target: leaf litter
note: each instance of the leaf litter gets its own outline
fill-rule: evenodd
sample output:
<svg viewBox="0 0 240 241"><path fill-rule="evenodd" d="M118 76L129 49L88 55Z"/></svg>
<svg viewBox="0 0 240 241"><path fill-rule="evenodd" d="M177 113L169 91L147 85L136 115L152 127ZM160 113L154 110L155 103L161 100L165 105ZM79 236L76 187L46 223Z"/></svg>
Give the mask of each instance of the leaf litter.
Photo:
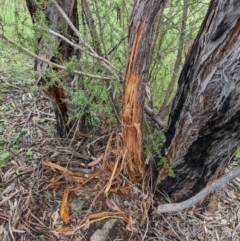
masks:
<svg viewBox="0 0 240 241"><path fill-rule="evenodd" d="M154 210L152 195L148 185L150 177L146 178L147 182L141 188L131 183L134 192L130 193L128 189L129 180L121 174L120 157L122 153L113 143L120 145L121 137L113 132L103 137L79 133L74 140L57 138L54 116L49 100L41 93L34 95L26 92L24 86L0 75L0 84L5 82L4 95L1 95L0 128L1 152L9 154L0 170L0 236L2 241L19 240L52 240L89 240L96 235L96 230L107 233L105 240L183 240L190 241L225 240L240 241L240 177L216 191L209 202L208 208L198 207L171 214L151 215L151 211ZM111 228L106 231L104 224L109 220L113 220ZM240 160L235 160L230 163L230 168L240 165ZM92 144L95 149L95 156L89 155L89 148ZM99 146L97 140L102 140ZM125 185L119 185L124 180Z"/></svg>

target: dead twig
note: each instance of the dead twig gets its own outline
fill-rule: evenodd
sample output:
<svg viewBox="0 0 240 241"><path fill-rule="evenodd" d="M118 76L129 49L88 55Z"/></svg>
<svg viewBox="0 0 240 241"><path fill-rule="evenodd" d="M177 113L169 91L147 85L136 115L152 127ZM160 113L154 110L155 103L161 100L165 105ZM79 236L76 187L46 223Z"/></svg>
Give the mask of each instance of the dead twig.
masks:
<svg viewBox="0 0 240 241"><path fill-rule="evenodd" d="M20 192L20 190L18 190L8 196L6 197L2 197L2 201L0 203L0 207L2 205L9 200L14 196Z"/></svg>
<svg viewBox="0 0 240 241"><path fill-rule="evenodd" d="M153 110L148 106L145 104L144 107L144 109L147 115L153 120L160 126L162 130L166 130L166 127L163 121L159 116L155 114Z"/></svg>

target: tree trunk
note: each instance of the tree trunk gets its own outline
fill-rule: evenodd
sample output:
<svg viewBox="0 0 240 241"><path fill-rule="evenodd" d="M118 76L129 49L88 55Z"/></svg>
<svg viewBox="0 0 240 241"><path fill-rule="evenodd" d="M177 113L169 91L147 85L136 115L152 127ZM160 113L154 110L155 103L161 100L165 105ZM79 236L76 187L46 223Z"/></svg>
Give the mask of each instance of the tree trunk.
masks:
<svg viewBox="0 0 240 241"><path fill-rule="evenodd" d="M164 5L166 1L164 0L136 0L134 6L130 22L129 31L128 62L127 60L126 70L125 85L123 103L122 127L124 146L125 153L124 154L124 161L126 165L126 171L130 180L134 183L141 183L144 173L144 164L142 156L142 126L145 90L147 80L153 31L154 24L160 10Z"/></svg>
<svg viewBox="0 0 240 241"><path fill-rule="evenodd" d="M73 31L69 26L53 3L47 1L46 3L39 3L35 0L26 0L27 5L33 22L42 25L38 18L40 17L39 12L43 12L45 16L47 23L48 27L52 30L65 36L77 42L78 42L77 37ZM38 40L38 48L37 53L39 56L56 63L63 64L64 62L68 62L74 55L78 60L80 57L80 53L74 49L71 45L61 39L49 34L50 35L43 34ZM52 80L48 77L43 79L39 74L38 85L47 85L49 86L45 93L49 96L53 103L54 111L56 116L57 128L58 132L60 136L65 136L69 130L71 125L68 121L68 107L65 101L66 97L66 94L61 83L51 83ZM66 14L77 29L79 24L78 21L77 0L70 1L66 0L58 0L57 2ZM43 63L39 61L35 61L35 69L40 73L45 70L49 68L48 64ZM71 82L75 77L70 74L66 74L61 77L61 82Z"/></svg>
<svg viewBox="0 0 240 241"><path fill-rule="evenodd" d="M223 174L226 166L240 144L240 42L240 2L236 0L230 2L226 0L212 0L210 4L208 12L202 25L181 73L178 84L178 90L174 100L170 117L168 130L166 136L166 140L163 152L169 163L173 168L176 178L168 177L169 166L165 165L161 169L156 184L159 191L163 191L167 193L174 202L182 201L193 196L210 183Z"/></svg>

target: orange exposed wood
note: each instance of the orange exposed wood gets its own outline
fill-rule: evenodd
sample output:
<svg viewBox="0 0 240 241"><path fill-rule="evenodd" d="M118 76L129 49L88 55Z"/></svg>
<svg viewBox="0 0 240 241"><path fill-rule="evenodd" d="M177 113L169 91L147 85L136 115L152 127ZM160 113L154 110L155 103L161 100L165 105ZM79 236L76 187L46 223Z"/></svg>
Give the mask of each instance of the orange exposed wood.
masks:
<svg viewBox="0 0 240 241"><path fill-rule="evenodd" d="M69 224L70 220L69 215L69 209L68 200L69 194L69 190L65 189L64 194L62 200L61 208L60 209L60 215L63 220L65 224Z"/></svg>
<svg viewBox="0 0 240 241"><path fill-rule="evenodd" d="M138 50L139 52L139 42L143 28L144 23L140 23L140 24L136 33L131 50L128 68L127 70L124 99L123 104L123 113L122 117L123 127L123 137L125 150L124 157L124 163L126 163L127 173L131 181L135 183L138 179L142 180L144 173L144 166L142 158L142 108L139 102L139 88L141 79L141 75L135 71L135 66Z"/></svg>

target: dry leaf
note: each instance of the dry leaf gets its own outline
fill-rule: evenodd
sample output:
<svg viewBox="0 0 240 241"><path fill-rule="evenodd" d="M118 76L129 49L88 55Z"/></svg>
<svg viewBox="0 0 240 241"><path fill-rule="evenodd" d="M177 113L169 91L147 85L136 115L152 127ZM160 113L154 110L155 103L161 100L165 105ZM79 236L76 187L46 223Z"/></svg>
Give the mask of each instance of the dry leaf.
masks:
<svg viewBox="0 0 240 241"><path fill-rule="evenodd" d="M221 225L222 224L226 225L228 222L228 220L226 219L222 219L221 221Z"/></svg>
<svg viewBox="0 0 240 241"><path fill-rule="evenodd" d="M101 155L91 162L87 164L90 168L91 167L99 163L102 159L103 158L103 154Z"/></svg>
<svg viewBox="0 0 240 241"><path fill-rule="evenodd" d="M0 225L0 235L2 235L4 231L4 229L3 225Z"/></svg>
<svg viewBox="0 0 240 241"><path fill-rule="evenodd" d="M129 216L128 223L126 227L127 230L132 232L133 230L133 222L131 221L133 221L131 216Z"/></svg>
<svg viewBox="0 0 240 241"><path fill-rule="evenodd" d="M51 216L52 220L53 218L53 222L52 226L54 227L58 222L57 221L59 217L59 209L57 209Z"/></svg>

